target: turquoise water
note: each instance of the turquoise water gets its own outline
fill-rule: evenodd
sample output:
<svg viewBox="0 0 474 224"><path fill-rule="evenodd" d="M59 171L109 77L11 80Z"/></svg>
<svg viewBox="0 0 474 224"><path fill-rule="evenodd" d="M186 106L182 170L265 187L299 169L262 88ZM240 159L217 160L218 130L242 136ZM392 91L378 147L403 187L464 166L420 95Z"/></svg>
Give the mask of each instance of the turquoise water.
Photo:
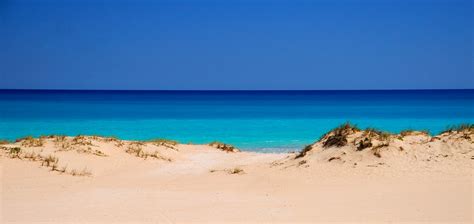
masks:
<svg viewBox="0 0 474 224"><path fill-rule="evenodd" d="M177 140L184 143L205 143L216 140L232 144L244 150L271 152L299 149L317 139L327 131L342 123L349 121L363 128L373 127L393 132L398 132L404 129L419 129L428 130L435 135L448 126L463 123L474 123L474 90L378 91L44 91L22 90L0 90L0 138L12 140L29 135L35 136L53 134L75 135L79 134L116 136L123 139L144 140L154 138L165 138Z"/></svg>

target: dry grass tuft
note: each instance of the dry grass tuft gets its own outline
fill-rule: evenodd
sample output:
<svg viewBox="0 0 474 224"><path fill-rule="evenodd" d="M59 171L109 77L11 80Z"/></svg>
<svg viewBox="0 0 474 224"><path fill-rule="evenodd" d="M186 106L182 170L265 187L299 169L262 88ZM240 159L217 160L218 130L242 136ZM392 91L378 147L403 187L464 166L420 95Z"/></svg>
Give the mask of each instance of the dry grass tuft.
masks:
<svg viewBox="0 0 474 224"><path fill-rule="evenodd" d="M180 143L177 141L165 139L160 138L156 139L152 139L145 142L149 142L159 146L164 145L164 146L168 145L175 146Z"/></svg>
<svg viewBox="0 0 474 224"><path fill-rule="evenodd" d="M380 141L390 141L392 134L388 132L379 130L374 128L368 128L364 130L364 135L368 137L370 139L376 139Z"/></svg>
<svg viewBox="0 0 474 224"><path fill-rule="evenodd" d="M234 168L227 171L229 172L227 173L232 174L245 174L244 170L240 168Z"/></svg>
<svg viewBox="0 0 474 224"><path fill-rule="evenodd" d="M130 154L134 154L137 157L142 157L144 153L142 148L143 144L144 143L136 142L130 142L125 152Z"/></svg>
<svg viewBox="0 0 474 224"><path fill-rule="evenodd" d="M52 170L56 170L59 160L58 158L52 155L48 155L45 159L44 157L41 165L44 166L48 167L52 167Z"/></svg>
<svg viewBox="0 0 474 224"><path fill-rule="evenodd" d="M107 155L101 151L96 149L92 149L91 147L86 147L88 148L78 148L77 147L76 152L80 153L91 154L97 156L105 157L109 156Z"/></svg>
<svg viewBox="0 0 474 224"><path fill-rule="evenodd" d="M463 132L465 131L470 132L474 132L474 124L458 124L460 125L455 125L449 126L443 131L440 133L446 133L459 132Z"/></svg>
<svg viewBox="0 0 474 224"><path fill-rule="evenodd" d="M228 152L240 152L240 150L239 150L233 146L229 144L221 143L223 142L214 141L208 144L209 146L214 147L223 151Z"/></svg>
<svg viewBox="0 0 474 224"><path fill-rule="evenodd" d="M67 165L63 166L59 169L59 158L53 155L49 154L48 156L44 156L39 153L34 152L36 151L25 152L19 147L14 147L10 148L6 147L0 147L0 149L7 151L8 154L13 158L23 159L27 159L31 161L39 161L41 162L41 166L43 166L51 168L51 171L56 171L60 173L68 173L67 170ZM82 169L84 170L78 171L74 169L68 174L70 174L74 176L90 176L93 174L86 168Z"/></svg>
<svg viewBox="0 0 474 224"><path fill-rule="evenodd" d="M361 130L354 125L353 125L348 122L344 124L337 127L326 134L321 138L322 143L324 148L337 147L342 147L346 145L347 145L348 141L347 140L348 135Z"/></svg>
<svg viewBox="0 0 474 224"><path fill-rule="evenodd" d="M379 158L381 158L381 152L380 150L384 147L386 147L390 145L386 143L383 144L379 145L378 145L372 148L373 154L375 156Z"/></svg>
<svg viewBox="0 0 474 224"><path fill-rule="evenodd" d="M403 136L404 137L412 135L429 135L429 131L425 130L420 130L420 131L408 129L409 130L405 130L401 131L399 135L401 138L398 139L403 140Z"/></svg>
<svg viewBox="0 0 474 224"><path fill-rule="evenodd" d="M147 159L148 157L158 159L169 161L173 161L169 158L166 158L160 155L156 150L153 152L147 152L141 147L146 144L145 143L139 142L131 142L125 151L126 152L140 158Z"/></svg>
<svg viewBox="0 0 474 224"><path fill-rule="evenodd" d="M372 142L370 138L366 137L366 138L360 141L358 146L357 147L357 151L360 151L366 148L369 148L373 146Z"/></svg>
<svg viewBox="0 0 474 224"><path fill-rule="evenodd" d="M10 156L12 158L17 158L21 159L20 156L20 154L22 150L20 147L12 147L10 148L6 147L2 147L2 149L7 151L7 152Z"/></svg>
<svg viewBox="0 0 474 224"><path fill-rule="evenodd" d="M73 176L92 176L92 174L87 168L86 166L83 170L79 171L75 170L77 169L72 169L70 173Z"/></svg>
<svg viewBox="0 0 474 224"><path fill-rule="evenodd" d="M306 156L307 153L312 150L312 145L308 145L304 147L302 151L298 153L295 157L295 159L301 158L305 156Z"/></svg>
<svg viewBox="0 0 474 224"><path fill-rule="evenodd" d="M299 166L303 165L307 163L307 160L302 160L298 162L298 166Z"/></svg>
<svg viewBox="0 0 474 224"><path fill-rule="evenodd" d="M44 145L44 138L34 138L31 136L26 136L28 137L21 138L16 140L16 142L20 142L21 144L21 146L28 147L40 147Z"/></svg>
<svg viewBox="0 0 474 224"><path fill-rule="evenodd" d="M163 146L177 151L179 150L175 147L180 143L177 141L165 139L158 138L160 139L154 139L146 141L147 142L152 144L156 146Z"/></svg>
<svg viewBox="0 0 474 224"><path fill-rule="evenodd" d="M108 136L110 137L105 137L102 139L106 142L116 142L121 141L115 136Z"/></svg>
<svg viewBox="0 0 474 224"><path fill-rule="evenodd" d="M109 156L107 155L103 152L99 150L93 150L92 154L98 156L105 157Z"/></svg>
<svg viewBox="0 0 474 224"><path fill-rule="evenodd" d="M57 143L62 142L66 140L66 136L62 135L55 135L53 138L53 142Z"/></svg>
<svg viewBox="0 0 474 224"><path fill-rule="evenodd" d="M120 140L116 141L116 142L115 146L120 148L121 147L125 145L125 143L123 141Z"/></svg>
<svg viewBox="0 0 474 224"><path fill-rule="evenodd" d="M33 151L32 152L26 153L24 153L26 154L22 157L31 161L43 160L42 159L42 157L38 154Z"/></svg>
<svg viewBox="0 0 474 224"><path fill-rule="evenodd" d="M90 139L89 140L86 136L80 135L77 136L72 139L72 145L78 145L87 146L91 146L93 145Z"/></svg>
<svg viewBox="0 0 474 224"><path fill-rule="evenodd" d="M208 171L212 173L220 171L221 172L225 172L229 174L245 174L244 170L240 168L236 167L237 168L227 169L212 169Z"/></svg>

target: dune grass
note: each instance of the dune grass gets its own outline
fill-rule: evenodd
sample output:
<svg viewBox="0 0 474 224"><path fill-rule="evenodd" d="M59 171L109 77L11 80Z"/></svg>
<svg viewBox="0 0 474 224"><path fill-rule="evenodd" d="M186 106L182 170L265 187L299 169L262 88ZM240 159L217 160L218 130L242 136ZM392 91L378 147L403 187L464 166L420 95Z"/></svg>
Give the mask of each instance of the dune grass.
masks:
<svg viewBox="0 0 474 224"><path fill-rule="evenodd" d="M393 134L373 128L367 128L362 130L355 125L350 123L351 122L347 122L341 125L340 125L326 133L318 140L322 145L323 148L329 148L334 147L339 148L348 145L348 136L357 132L363 132L362 134L363 140L354 140L353 144L357 146L357 150L360 151L364 149L373 147L373 140L377 139L379 141L384 142L383 145L388 145L393 135ZM303 157L312 149L312 145L307 145L296 155L295 159Z"/></svg>
<svg viewBox="0 0 474 224"><path fill-rule="evenodd" d="M474 124L464 123L466 124L462 124L449 126L444 130L441 133L461 132L466 131L474 131Z"/></svg>
<svg viewBox="0 0 474 224"><path fill-rule="evenodd" d="M352 124L348 122L345 123L335 128L324 135L321 140L322 140L323 148L337 147L341 147L347 145L347 136L352 133L360 130L357 126Z"/></svg>
<svg viewBox="0 0 474 224"><path fill-rule="evenodd" d="M43 159L42 166L51 167L52 167L52 170L56 170L59 160L60 159L52 155L48 155L47 157Z"/></svg>
<svg viewBox="0 0 474 224"><path fill-rule="evenodd" d="M10 157L15 158L20 158L20 154L22 150L20 147L13 147L11 148L6 148L8 151L8 155L9 153Z"/></svg>
<svg viewBox="0 0 474 224"><path fill-rule="evenodd" d="M239 152L239 150L235 147L233 145L227 144L217 141L214 141L208 144L208 145L216 148L226 152Z"/></svg>
<svg viewBox="0 0 474 224"><path fill-rule="evenodd" d="M93 145L91 140L86 137L87 136L82 135L79 135L75 136L72 140L72 145L92 146Z"/></svg>
<svg viewBox="0 0 474 224"><path fill-rule="evenodd" d="M306 156L307 153L312 149L312 145L308 145L304 147L303 150L302 150L296 155L295 159L301 158L305 156Z"/></svg>
<svg viewBox="0 0 474 224"><path fill-rule="evenodd" d="M167 145L165 144L175 146L180 143L179 142L174 140L165 139L161 138L155 138L157 139L152 139L145 142L149 142L157 145Z"/></svg>
<svg viewBox="0 0 474 224"><path fill-rule="evenodd" d="M31 136L27 136L23 138L21 138L16 140L16 142L20 142L21 144L21 146L30 147L42 147L44 144L44 138L35 138Z"/></svg>

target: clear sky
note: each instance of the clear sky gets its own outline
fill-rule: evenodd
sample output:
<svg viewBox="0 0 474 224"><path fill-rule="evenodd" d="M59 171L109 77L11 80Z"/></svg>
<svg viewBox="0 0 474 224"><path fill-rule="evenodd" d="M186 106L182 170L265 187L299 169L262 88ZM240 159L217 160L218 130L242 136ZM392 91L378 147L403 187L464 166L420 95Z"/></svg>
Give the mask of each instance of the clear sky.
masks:
<svg viewBox="0 0 474 224"><path fill-rule="evenodd" d="M191 90L294 89L413 89L474 88L473 57L473 0L317 0L313 1L229 0L126 1L102 0L0 0L0 88L57 89L186 89Z"/></svg>

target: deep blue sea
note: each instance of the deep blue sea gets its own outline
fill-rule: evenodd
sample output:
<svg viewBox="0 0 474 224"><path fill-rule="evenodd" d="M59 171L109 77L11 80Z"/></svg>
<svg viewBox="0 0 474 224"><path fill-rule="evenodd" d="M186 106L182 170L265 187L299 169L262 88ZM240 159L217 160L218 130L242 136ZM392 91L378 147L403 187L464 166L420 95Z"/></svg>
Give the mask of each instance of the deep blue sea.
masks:
<svg viewBox="0 0 474 224"><path fill-rule="evenodd" d="M423 129L435 134L450 125L474 122L474 90L344 91L71 91L41 90L0 90L0 138L12 140L29 135L36 136L54 134L75 135L79 134L115 136L123 139L142 140L157 138L165 138L177 140L184 143L206 143L216 140L232 144L244 150L271 152L288 151L298 149L314 141L327 131L342 123L349 121L363 128L372 127L392 132L398 132L404 129Z"/></svg>

